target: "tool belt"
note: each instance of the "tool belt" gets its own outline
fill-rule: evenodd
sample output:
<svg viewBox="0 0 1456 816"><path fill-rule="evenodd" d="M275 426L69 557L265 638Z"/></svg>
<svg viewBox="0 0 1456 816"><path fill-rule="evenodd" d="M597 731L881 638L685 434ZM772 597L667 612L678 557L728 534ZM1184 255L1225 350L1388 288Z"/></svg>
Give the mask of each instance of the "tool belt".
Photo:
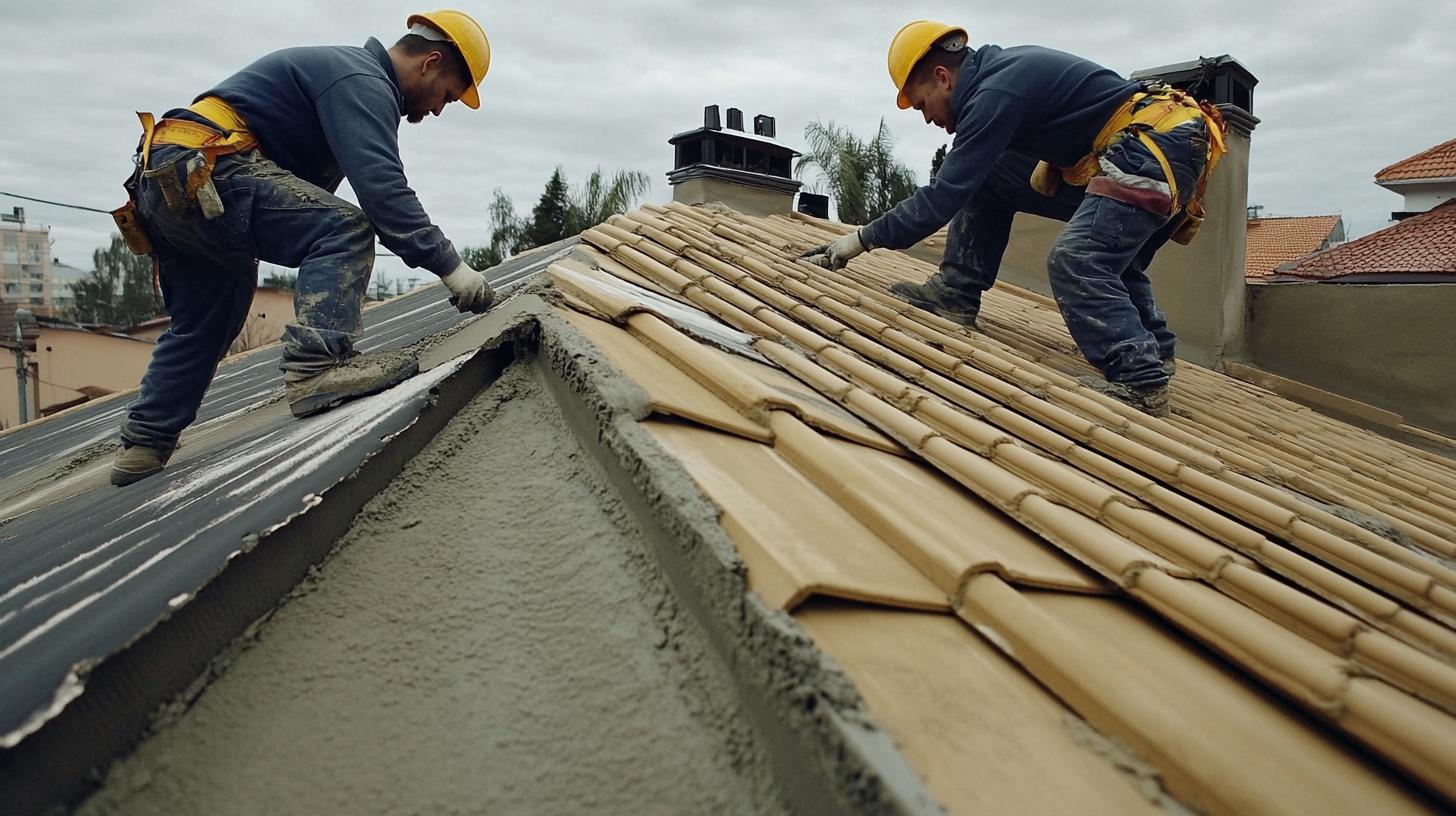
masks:
<svg viewBox="0 0 1456 816"><path fill-rule="evenodd" d="M1205 216L1202 201L1210 175L1227 149L1224 138L1225 127L1221 114L1213 105L1195 99L1187 93L1162 86L1152 86L1146 91L1133 94L1106 122L1094 141L1091 151L1074 165L1058 168L1064 182L1076 186L1084 186L1100 172L1099 156L1126 131L1134 134L1157 160L1169 187L1171 202L1170 219L1183 214L1170 239L1185 245L1195 236ZM1204 166L1197 181L1195 191L1186 204L1180 206L1177 182L1165 153L1150 136L1149 132L1166 133L1181 125L1200 119L1205 122L1209 134Z"/></svg>
<svg viewBox="0 0 1456 816"><path fill-rule="evenodd" d="M224 214L224 205L212 181L212 173L219 157L257 149L258 143L240 115L221 98L208 96L195 102L187 109L210 121L215 127L184 119L164 119L157 123L152 113L136 112L143 131L137 150L136 169L125 185L129 201L111 213L129 249L137 255L150 254L154 248L139 220L136 203L140 179L145 178L156 182L171 210L179 214L188 211L195 204L206 219L214 219ZM150 167L150 155L153 145L175 145L190 149L157 168Z"/></svg>

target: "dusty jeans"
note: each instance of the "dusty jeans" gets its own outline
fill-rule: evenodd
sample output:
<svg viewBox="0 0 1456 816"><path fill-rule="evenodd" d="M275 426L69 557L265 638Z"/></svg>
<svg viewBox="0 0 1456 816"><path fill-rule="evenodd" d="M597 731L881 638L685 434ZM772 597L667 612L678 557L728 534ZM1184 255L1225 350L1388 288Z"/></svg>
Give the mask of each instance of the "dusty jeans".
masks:
<svg viewBox="0 0 1456 816"><path fill-rule="evenodd" d="M995 283L1015 213L1024 212L1068 222L1046 259L1051 289L1073 339L1085 357L1111 381L1139 387L1157 386L1168 381L1161 362L1173 358L1176 339L1157 307L1146 270L1157 250L1165 243L1175 226L1167 217L1109 197L1064 184L1052 198L1040 195L1028 183L1037 161L1022 154L1006 153L998 160L980 189L952 220L939 276L945 287L961 299L965 311L978 311L982 292ZM1206 128L1200 122L1152 137L1166 155L1176 177L1180 201L1187 202L1205 161ZM1156 159L1137 138L1123 138L1102 155L1130 180L1165 181Z"/></svg>
<svg viewBox="0 0 1456 816"><path fill-rule="evenodd" d="M353 353L353 344L361 330L361 311L374 259L374 232L360 209L284 170L255 151L219 159L212 178L226 210L218 219L206 220L195 205L179 213L169 208L157 183L144 178L138 191L138 211L152 241L159 266L164 305L172 323L162 335L121 429L121 442L171 451L183 429L192 423L219 363L245 323L257 283L257 259L299 269L295 322L285 329L282 369L309 373L325 370ZM150 166L157 169L190 150L168 145L152 151Z"/></svg>

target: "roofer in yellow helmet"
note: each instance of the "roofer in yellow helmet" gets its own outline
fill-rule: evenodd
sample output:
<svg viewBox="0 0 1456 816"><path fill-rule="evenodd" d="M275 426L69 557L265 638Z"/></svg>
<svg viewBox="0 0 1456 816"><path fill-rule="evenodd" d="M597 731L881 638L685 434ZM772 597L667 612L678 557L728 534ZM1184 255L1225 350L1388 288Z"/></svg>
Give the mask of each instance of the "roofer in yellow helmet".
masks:
<svg viewBox="0 0 1456 816"><path fill-rule="evenodd" d="M218 364L244 325L256 284L258 260L298 268L295 321L284 331L282 362L286 395L293 415L303 417L397 384L419 370L416 360L405 355L355 355L354 344L362 333L361 310L375 258L375 238L412 268L424 267L440 277L459 311L484 312L494 298L484 275L468 266L428 215L407 182L397 145L401 118L416 124L455 101L479 108L479 88L490 66L490 45L481 24L463 11L444 10L408 16L405 34L390 48L371 37L364 45L289 48L266 55L157 122L145 113L135 172L127 185L130 201L115 214L130 247L155 259L171 324L161 338L122 425L112 483L129 484L163 469L183 429L193 421ZM346 177L359 205L333 195Z"/></svg>
<svg viewBox="0 0 1456 816"><path fill-rule="evenodd" d="M1171 237L1186 243L1202 219L1201 199L1207 176L1223 149L1221 120L1215 108L1167 88L1134 82L1088 60L1040 46L971 48L966 28L923 20L904 25L891 41L887 61L899 108L919 111L925 121L955 136L952 147L931 182L875 221L831 243L809 250L804 256L829 268L839 268L869 248L906 249L949 223L949 237L939 271L923 284L895 283L889 289L901 299L974 329L983 292L994 284L1015 213L1027 212L1068 222L1047 258L1051 287L1070 332L1085 357L1105 375L1107 392L1151 414L1166 415L1176 339L1155 303L1146 269L1156 251Z"/></svg>

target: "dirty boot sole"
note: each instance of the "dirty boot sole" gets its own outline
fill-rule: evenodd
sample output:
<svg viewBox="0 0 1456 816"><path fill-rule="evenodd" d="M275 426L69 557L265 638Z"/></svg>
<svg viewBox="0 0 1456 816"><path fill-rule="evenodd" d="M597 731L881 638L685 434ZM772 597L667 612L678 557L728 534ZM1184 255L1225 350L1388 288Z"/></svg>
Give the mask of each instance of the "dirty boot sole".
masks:
<svg viewBox="0 0 1456 816"><path fill-rule="evenodd" d="M943 304L925 292L925 286L903 282L897 282L890 285L889 291L897 297L917 307L973 330L978 330L977 313L953 309Z"/></svg>
<svg viewBox="0 0 1456 816"><path fill-rule="evenodd" d="M375 381L355 388L332 390L322 390L289 401L290 411L295 418L303 418L326 411L343 403L389 389L418 373L418 362L412 360L391 377Z"/></svg>

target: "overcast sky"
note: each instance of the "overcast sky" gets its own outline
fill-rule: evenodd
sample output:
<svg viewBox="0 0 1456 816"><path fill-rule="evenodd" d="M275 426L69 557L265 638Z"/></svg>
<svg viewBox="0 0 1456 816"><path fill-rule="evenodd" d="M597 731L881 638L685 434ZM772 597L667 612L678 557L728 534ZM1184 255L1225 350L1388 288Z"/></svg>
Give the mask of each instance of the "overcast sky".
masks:
<svg viewBox="0 0 1456 816"><path fill-rule="evenodd" d="M1271 214L1342 213L1351 237L1382 227L1401 199L1371 181L1379 168L1455 136L1456 3L1432 0L1154 2L1043 0L971 3L725 0L714 2L496 2L464 6L483 22L494 53L478 112L452 104L441 118L401 126L401 152L410 181L433 219L460 246L486 243L485 207L493 188L502 187L526 212L556 164L576 183L594 168L644 170L653 178L650 200L668 201L669 135L698 126L706 103L777 116L779 140L798 147L806 122L830 119L868 135L884 116L898 139L898 154L922 182L944 133L897 109L884 61L888 41L902 24L921 17L965 25L974 44L1043 44L1086 56L1122 73L1229 52L1259 77L1253 111L1262 121L1253 135L1249 200ZM95 0L30 0L5 3L0 130L0 190L106 208L118 206L138 132L133 110L163 111L181 105L262 54L291 45L362 44L370 35L392 44L414 7L376 0L209 3ZM107 243L113 228L107 216L0 198L0 210L23 204L30 220L51 225L55 257L89 270L91 251ZM382 270L413 275L398 260L380 259Z"/></svg>

